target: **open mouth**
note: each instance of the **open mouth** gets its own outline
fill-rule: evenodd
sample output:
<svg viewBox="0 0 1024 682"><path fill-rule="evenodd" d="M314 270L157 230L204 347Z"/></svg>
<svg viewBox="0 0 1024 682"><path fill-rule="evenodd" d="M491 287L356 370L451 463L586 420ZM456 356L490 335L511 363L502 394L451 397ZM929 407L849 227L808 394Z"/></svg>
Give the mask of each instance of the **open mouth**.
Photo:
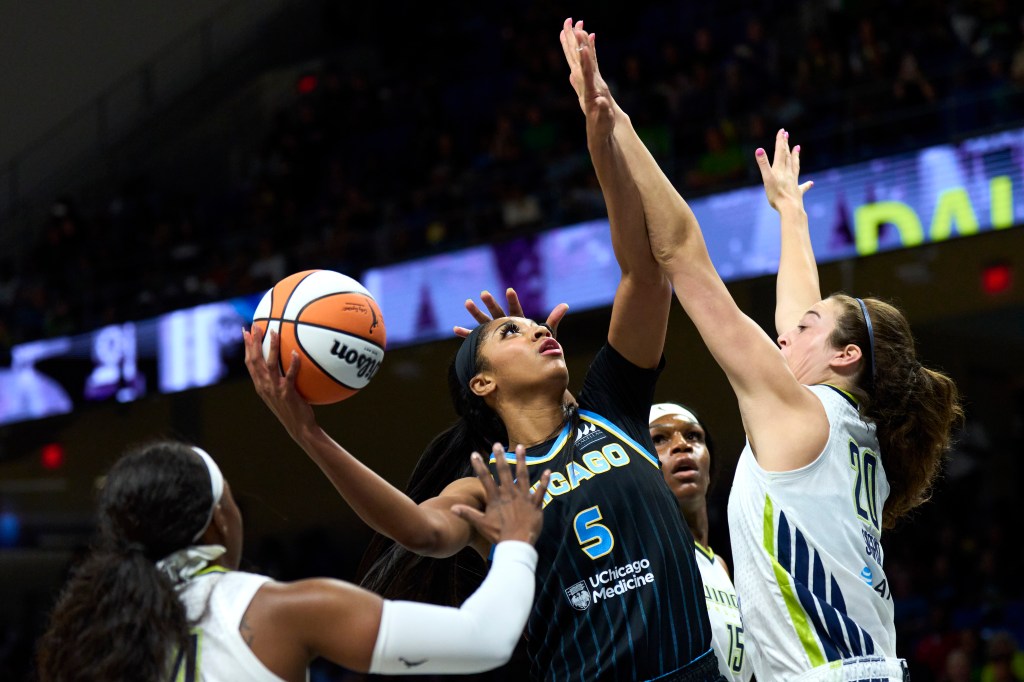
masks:
<svg viewBox="0 0 1024 682"><path fill-rule="evenodd" d="M538 352L543 355L562 355L562 349L555 339L549 337L541 341L540 347Z"/></svg>
<svg viewBox="0 0 1024 682"><path fill-rule="evenodd" d="M672 468L671 472L674 477L686 480L695 479L699 474L699 469L695 463L691 460L685 459L680 459Z"/></svg>

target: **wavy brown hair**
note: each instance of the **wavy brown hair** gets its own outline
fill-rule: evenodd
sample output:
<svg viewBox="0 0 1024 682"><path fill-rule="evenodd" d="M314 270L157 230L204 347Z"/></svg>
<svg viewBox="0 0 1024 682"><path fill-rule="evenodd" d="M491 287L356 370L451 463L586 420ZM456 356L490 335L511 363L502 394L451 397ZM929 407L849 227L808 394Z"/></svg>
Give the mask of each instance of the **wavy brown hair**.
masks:
<svg viewBox="0 0 1024 682"><path fill-rule="evenodd" d="M883 526L891 529L897 520L929 499L932 486L951 443L953 428L963 417L958 389L952 379L942 373L922 366L917 358L914 341L907 319L897 307L876 298L862 299L869 313L873 334L873 357L864 315L856 299L844 294L835 294L829 297L841 307L829 342L837 349L852 343L862 349L863 359L853 392L859 398L861 416L875 424L885 472L890 486L890 494L884 509Z"/></svg>
<svg viewBox="0 0 1024 682"><path fill-rule="evenodd" d="M184 607L169 580L157 570L154 562L191 543L194 535L204 526L212 501L209 476L203 464L186 444L168 441L151 444L121 458L108 473L99 499L99 533L89 554L73 572L52 613L49 628L41 640L38 652L38 671L41 682L89 681L110 682L170 679L175 653L186 651L190 625Z"/></svg>

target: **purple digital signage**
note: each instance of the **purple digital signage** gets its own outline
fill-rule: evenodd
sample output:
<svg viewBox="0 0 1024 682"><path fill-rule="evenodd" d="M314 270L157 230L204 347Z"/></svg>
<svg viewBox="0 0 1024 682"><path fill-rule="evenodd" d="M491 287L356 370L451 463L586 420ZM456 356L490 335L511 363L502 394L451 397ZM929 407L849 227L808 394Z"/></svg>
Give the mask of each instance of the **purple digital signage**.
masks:
<svg viewBox="0 0 1024 682"><path fill-rule="evenodd" d="M819 264L1024 225L1024 129L1020 129L806 175L816 183L805 199L813 246ZM240 325L249 322L261 294L174 312L152 320L109 326L84 335L21 344L12 348L12 366L0 369L0 424L67 413L80 405L100 401L132 401L150 392L169 393L214 384L241 367ZM605 219L555 229L525 237L369 270L359 277L379 302L387 325L389 348L449 337L453 325L471 323L462 302L486 289L498 294L511 285L517 290L528 314L541 316L560 301L578 310L610 305L619 276ZM691 200L716 267L726 281L775 273L779 257L778 218L757 186Z"/></svg>

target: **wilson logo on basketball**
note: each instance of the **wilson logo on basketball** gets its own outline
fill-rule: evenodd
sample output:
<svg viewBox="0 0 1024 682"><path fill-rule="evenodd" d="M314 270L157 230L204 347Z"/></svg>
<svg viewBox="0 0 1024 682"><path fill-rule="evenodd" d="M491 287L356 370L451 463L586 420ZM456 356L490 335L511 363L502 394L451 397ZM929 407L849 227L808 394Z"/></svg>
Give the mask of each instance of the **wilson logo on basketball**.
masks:
<svg viewBox="0 0 1024 682"><path fill-rule="evenodd" d="M349 348L347 344L343 344L336 339L330 352L348 364L357 366L357 376L368 380L372 379L381 365L381 361L370 355L360 352L353 348Z"/></svg>

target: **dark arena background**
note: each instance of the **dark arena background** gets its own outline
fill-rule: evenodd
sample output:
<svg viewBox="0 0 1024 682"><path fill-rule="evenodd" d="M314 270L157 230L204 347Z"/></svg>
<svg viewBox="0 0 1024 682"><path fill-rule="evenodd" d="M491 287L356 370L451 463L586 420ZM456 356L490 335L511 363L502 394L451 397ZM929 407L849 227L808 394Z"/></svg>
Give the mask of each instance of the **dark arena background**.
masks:
<svg viewBox="0 0 1024 682"><path fill-rule="evenodd" d="M559 333L577 382L604 337L615 276L603 203L587 153L584 125L557 39L563 18L572 15L598 34L603 72L644 140L700 218L715 262L741 307L771 330L778 249L777 218L765 201L753 153L784 126L803 150L802 178L816 181L806 201L824 291L853 290L894 300L908 312L922 361L952 374L963 393L967 417L930 501L884 537L885 563L895 604L898 654L909 661L914 681L1024 680L1024 514L1020 513L1024 420L1024 4L1003 0L688 2L349 3L326 0L128 1L0 3L0 418L0 680L34 679L33 652L60 584L90 541L98 477L128 445L165 435L199 442L219 460L246 518L243 567L286 580L310 576L353 578L371 534L260 402L244 369L240 331L263 293L285 274L317 267L355 276L375 294L387 324L389 348L380 372L360 395L316 411L328 433L401 488L428 439L452 422L444 374L456 347L450 326L472 321L461 307L465 298L514 285L534 318L565 300L572 308ZM721 475L711 497L711 546L730 559L725 504L743 436L733 393L678 304L674 305L658 398L696 406L714 432ZM363 679L319 662L313 680ZM522 680L522 661L480 679Z"/></svg>

